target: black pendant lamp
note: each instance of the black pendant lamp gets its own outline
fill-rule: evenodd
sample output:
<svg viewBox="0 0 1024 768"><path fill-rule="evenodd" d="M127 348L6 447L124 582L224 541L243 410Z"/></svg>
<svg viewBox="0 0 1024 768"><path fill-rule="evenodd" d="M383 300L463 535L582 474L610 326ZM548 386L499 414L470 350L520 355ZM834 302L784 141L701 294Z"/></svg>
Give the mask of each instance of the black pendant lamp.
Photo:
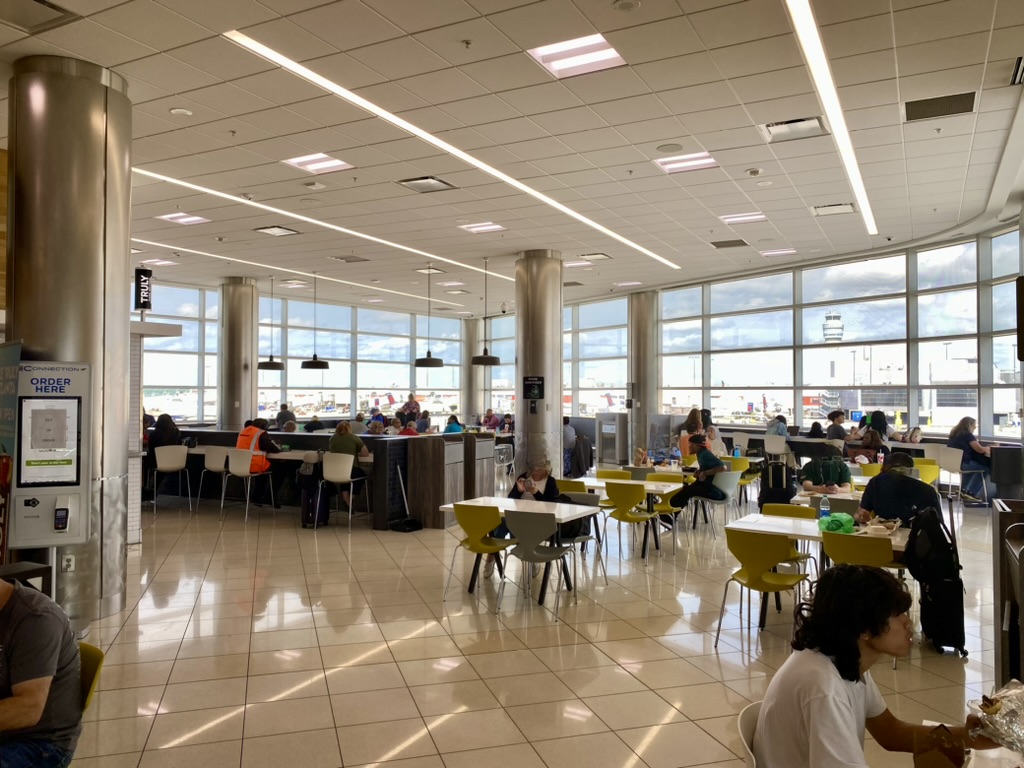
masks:
<svg viewBox="0 0 1024 768"><path fill-rule="evenodd" d="M488 261L486 257L484 260L484 306L483 316L484 320L484 343L483 354L479 355L474 355L471 359L471 364L477 366L496 366L501 364L500 360L497 356L489 354L486 337L487 323L487 265Z"/></svg>
<svg viewBox="0 0 1024 768"><path fill-rule="evenodd" d="M274 276L271 275L271 346L271 353L268 360L258 362L257 366L257 370L262 371L284 371L285 365L280 361L275 361L273 353L274 339Z"/></svg>
<svg viewBox="0 0 1024 768"><path fill-rule="evenodd" d="M431 326L432 308L430 294L431 296L431 280L432 264L428 264L427 281L428 322L428 349L425 357L415 359L414 366L418 368L439 368L445 366L442 359L433 357L429 348L431 332Z"/></svg>
<svg viewBox="0 0 1024 768"><path fill-rule="evenodd" d="M319 359L316 353L317 304L317 277L314 271L313 275L314 287L313 285L314 294L314 315L313 338L314 353L311 359L302 361L300 368L310 370L325 370L329 369L329 362Z"/></svg>

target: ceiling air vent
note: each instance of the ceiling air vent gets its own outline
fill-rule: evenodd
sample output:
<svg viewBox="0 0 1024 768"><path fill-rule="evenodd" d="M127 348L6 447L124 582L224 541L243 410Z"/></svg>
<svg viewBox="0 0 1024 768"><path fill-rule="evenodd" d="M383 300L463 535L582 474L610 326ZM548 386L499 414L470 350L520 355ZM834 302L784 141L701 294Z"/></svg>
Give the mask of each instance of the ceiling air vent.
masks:
<svg viewBox="0 0 1024 768"><path fill-rule="evenodd" d="M744 247L749 246L747 242L741 239L733 239L735 240L715 241L711 242L711 245L717 249L723 249Z"/></svg>
<svg viewBox="0 0 1024 768"><path fill-rule="evenodd" d="M582 287L583 285L582 283L575 281L563 282L563 287Z"/></svg>
<svg viewBox="0 0 1024 768"><path fill-rule="evenodd" d="M351 255L345 256L327 256L328 259L348 264L353 264L366 262L367 259Z"/></svg>
<svg viewBox="0 0 1024 768"><path fill-rule="evenodd" d="M0 5L0 21L15 28L34 35L69 23L82 17L60 7L56 4L45 0L4 0Z"/></svg>
<svg viewBox="0 0 1024 768"><path fill-rule="evenodd" d="M975 92L969 92L933 98L905 102L905 113L907 122L941 117L972 112L974 110Z"/></svg>
<svg viewBox="0 0 1024 768"><path fill-rule="evenodd" d="M778 143L827 135L828 133L821 117L809 117L758 125L757 127L769 144Z"/></svg>
<svg viewBox="0 0 1024 768"><path fill-rule="evenodd" d="M1019 85L1024 84L1024 57L1018 57L1015 62L1011 76L1010 85Z"/></svg>
<svg viewBox="0 0 1024 768"><path fill-rule="evenodd" d="M812 206L810 209L813 214L818 217L831 216L836 215L851 214L856 212L854 204L835 204L816 206Z"/></svg>

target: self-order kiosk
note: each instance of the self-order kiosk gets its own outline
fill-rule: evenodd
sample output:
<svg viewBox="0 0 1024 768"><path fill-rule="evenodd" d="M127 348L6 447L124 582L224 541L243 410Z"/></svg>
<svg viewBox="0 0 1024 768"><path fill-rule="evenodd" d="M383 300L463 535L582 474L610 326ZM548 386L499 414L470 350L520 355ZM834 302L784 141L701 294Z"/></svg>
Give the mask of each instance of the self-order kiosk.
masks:
<svg viewBox="0 0 1024 768"><path fill-rule="evenodd" d="M0 496L9 489L7 509L9 513L8 544L10 548L33 548L85 543L89 536L89 511L91 495L91 371L88 364L49 362L22 362L19 367L14 444L3 448L11 451L10 457L0 455Z"/></svg>

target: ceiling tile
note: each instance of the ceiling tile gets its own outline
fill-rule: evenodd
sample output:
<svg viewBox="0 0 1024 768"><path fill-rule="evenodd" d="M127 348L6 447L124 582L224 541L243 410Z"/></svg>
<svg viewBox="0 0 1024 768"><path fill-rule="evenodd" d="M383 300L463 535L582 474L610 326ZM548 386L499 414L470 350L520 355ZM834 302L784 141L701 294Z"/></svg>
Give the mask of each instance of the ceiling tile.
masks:
<svg viewBox="0 0 1024 768"><path fill-rule="evenodd" d="M457 23L477 17L477 12L464 0L430 0L429 4L418 0L364 0L362 1L408 33L413 33Z"/></svg>
<svg viewBox="0 0 1024 768"><path fill-rule="evenodd" d="M629 64L633 65L703 51L703 46L686 17L678 17L618 30L604 35L608 41ZM610 8L610 4L602 4L601 8Z"/></svg>
<svg viewBox="0 0 1024 768"><path fill-rule="evenodd" d="M154 53L155 49L100 25L90 20L79 20L39 34L38 39L58 46L78 56L106 67L110 67L134 60L149 56Z"/></svg>
<svg viewBox="0 0 1024 768"><path fill-rule="evenodd" d="M104 27L136 40L155 49L163 49L185 45L206 38L211 34L209 30L166 8L151 0L132 0L124 4L92 16L90 19Z"/></svg>
<svg viewBox="0 0 1024 768"><path fill-rule="evenodd" d="M523 114L531 115L567 109L579 106L582 102L560 82L552 82L515 90L501 92L500 97Z"/></svg>
<svg viewBox="0 0 1024 768"><path fill-rule="evenodd" d="M523 117L475 126L479 132L499 144L509 143L517 141L542 138L546 135L545 131L527 118Z"/></svg>
<svg viewBox="0 0 1024 768"><path fill-rule="evenodd" d="M987 31L989 26L995 4L994 0L946 0L946 2L895 12L894 18L897 45L903 46L919 42L955 37L969 33Z"/></svg>
<svg viewBox="0 0 1024 768"><path fill-rule="evenodd" d="M895 49L888 49L840 58L834 58L830 60L830 65L837 88L850 85L870 83L875 81L895 79L897 73L896 68L896 56Z"/></svg>
<svg viewBox="0 0 1024 768"><path fill-rule="evenodd" d="M803 59L795 37L787 30L783 34L714 50L711 55L725 78L739 77L795 67L803 65Z"/></svg>
<svg viewBox="0 0 1024 768"><path fill-rule="evenodd" d="M385 82L355 90L355 93L382 108L394 113L420 108L426 106L428 102L407 88L392 82Z"/></svg>
<svg viewBox="0 0 1024 768"><path fill-rule="evenodd" d="M207 0L156 0L159 4L202 26L218 34L235 29L242 24L252 24L273 19L277 15L256 0L218 0L212 3ZM63 0L62 4L67 7L67 0ZM108 3L113 6L118 3Z"/></svg>
<svg viewBox="0 0 1024 768"><path fill-rule="evenodd" d="M271 69L273 70L234 80L232 84L242 89L280 105L323 97L325 91L281 69Z"/></svg>
<svg viewBox="0 0 1024 768"><path fill-rule="evenodd" d="M351 51L351 55L357 60L388 78L393 80L447 68L449 64L413 38L406 37L377 44Z"/></svg>
<svg viewBox="0 0 1024 768"><path fill-rule="evenodd" d="M413 37L451 64L456 66L519 52L520 48L505 36L486 19L480 18L418 33Z"/></svg>
<svg viewBox="0 0 1024 768"><path fill-rule="evenodd" d="M702 52L648 63L633 67L635 71L651 90L660 91L717 81L721 79L721 73L708 52Z"/></svg>
<svg viewBox="0 0 1024 768"><path fill-rule="evenodd" d="M688 18L705 46L710 49L724 47L778 35L784 35L790 32L790 23L782 4L776 0L748 0L744 2L690 14Z"/></svg>
<svg viewBox="0 0 1024 768"><path fill-rule="evenodd" d="M739 103L730 85L724 81L660 92L657 97L675 114L683 115L688 113L733 106Z"/></svg>
<svg viewBox="0 0 1024 768"><path fill-rule="evenodd" d="M343 0L294 15L289 20L338 49L344 51L377 43L402 36L402 30L359 0Z"/></svg>
<svg viewBox="0 0 1024 768"><path fill-rule="evenodd" d="M524 50L591 35L598 31L595 27L573 4L570 0L545 0L545 2L532 4L489 16L489 20L510 39Z"/></svg>
<svg viewBox="0 0 1024 768"><path fill-rule="evenodd" d="M445 104L440 108L445 112L466 125L481 125L522 116L519 112L496 96L490 95Z"/></svg>
<svg viewBox="0 0 1024 768"><path fill-rule="evenodd" d="M222 80L231 80L273 69L274 65L261 58L256 56L222 37L213 37L202 41L177 48L168 54L189 65L202 70Z"/></svg>
<svg viewBox="0 0 1024 768"><path fill-rule="evenodd" d="M288 19L279 19L251 26L247 26L241 29L245 34L281 54L298 62L304 62L337 52L335 48Z"/></svg>
<svg viewBox="0 0 1024 768"><path fill-rule="evenodd" d="M525 53L519 53L464 65L459 68L475 80L494 92L552 81L552 76Z"/></svg>
<svg viewBox="0 0 1024 768"><path fill-rule="evenodd" d="M661 142L667 140L675 140L687 135L687 131L676 117L668 117L651 120L645 120L632 123L616 125L616 129L626 140L635 144L640 144L648 142Z"/></svg>
<svg viewBox="0 0 1024 768"><path fill-rule="evenodd" d="M615 125L645 120L651 120L670 117L670 113L659 98L653 94L616 100L595 105L593 109L608 125Z"/></svg>
<svg viewBox="0 0 1024 768"><path fill-rule="evenodd" d="M625 66L614 69L606 70L578 76L561 81L584 102L596 103L648 93L649 89L638 76Z"/></svg>
<svg viewBox="0 0 1024 768"><path fill-rule="evenodd" d="M338 53L306 62L306 66L335 83L349 90L353 90L385 82L386 78L344 53Z"/></svg>
<svg viewBox="0 0 1024 768"><path fill-rule="evenodd" d="M215 84L219 82L217 78L165 54L158 54L115 67L115 71L148 83L172 93L182 92Z"/></svg>

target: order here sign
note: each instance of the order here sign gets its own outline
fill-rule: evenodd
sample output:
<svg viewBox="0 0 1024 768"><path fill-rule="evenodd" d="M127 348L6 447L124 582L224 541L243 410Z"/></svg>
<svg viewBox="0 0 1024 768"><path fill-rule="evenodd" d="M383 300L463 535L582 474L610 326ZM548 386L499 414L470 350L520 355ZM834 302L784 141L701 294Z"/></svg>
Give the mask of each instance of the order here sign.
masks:
<svg viewBox="0 0 1024 768"><path fill-rule="evenodd" d="M41 377L34 377L29 380L36 394L62 394L66 393L67 389L71 384L71 378Z"/></svg>

